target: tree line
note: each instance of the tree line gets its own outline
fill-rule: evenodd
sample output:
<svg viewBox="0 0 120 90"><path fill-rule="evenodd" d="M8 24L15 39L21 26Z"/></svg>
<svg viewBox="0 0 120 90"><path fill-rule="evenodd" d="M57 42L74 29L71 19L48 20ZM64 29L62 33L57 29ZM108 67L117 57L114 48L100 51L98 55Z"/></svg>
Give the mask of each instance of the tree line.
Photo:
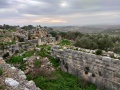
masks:
<svg viewBox="0 0 120 90"><path fill-rule="evenodd" d="M99 34L101 33L97 34L84 34L80 32L60 32L52 31L51 33L54 37L58 37L60 35L63 39L67 39L73 41L73 44L74 46L88 49L99 49L108 51L109 50L113 51L117 53L120 53L120 37L115 36L111 36L107 34Z"/></svg>

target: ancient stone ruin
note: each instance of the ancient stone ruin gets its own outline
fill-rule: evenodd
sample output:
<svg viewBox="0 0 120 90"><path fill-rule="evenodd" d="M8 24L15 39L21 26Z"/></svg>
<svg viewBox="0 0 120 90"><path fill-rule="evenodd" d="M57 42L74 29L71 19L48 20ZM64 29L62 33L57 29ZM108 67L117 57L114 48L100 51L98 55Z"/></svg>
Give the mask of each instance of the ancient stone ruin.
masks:
<svg viewBox="0 0 120 90"><path fill-rule="evenodd" d="M75 75L79 77L84 79L85 80L93 83L101 90L120 90L120 60L111 58L106 56L101 56L93 54L80 51L78 51L70 49L63 49L59 46L53 46L51 50L51 52L52 56L56 57L60 62L60 68L64 71Z"/></svg>
<svg viewBox="0 0 120 90"><path fill-rule="evenodd" d="M15 41L20 42L18 41L23 42L30 43L34 43L38 45L41 45L49 43L50 44L54 44L56 40L55 37L52 37L51 34L48 33L46 29L46 28L41 27L37 26L37 27L31 30L27 31L23 30L19 28L17 31L18 32L13 33L13 39L15 39Z"/></svg>

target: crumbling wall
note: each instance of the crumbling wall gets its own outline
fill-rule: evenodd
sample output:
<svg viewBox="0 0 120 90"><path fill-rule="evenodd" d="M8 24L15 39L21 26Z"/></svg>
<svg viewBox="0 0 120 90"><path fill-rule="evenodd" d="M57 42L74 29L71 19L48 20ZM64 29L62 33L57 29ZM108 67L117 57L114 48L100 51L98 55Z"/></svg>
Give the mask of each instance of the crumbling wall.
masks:
<svg viewBox="0 0 120 90"><path fill-rule="evenodd" d="M111 58L109 57L104 56L100 56L92 54L79 51L68 49L61 49L61 47L57 46L53 46L51 52L52 56L53 56L60 60L60 67L62 70L75 75L86 80L95 84L99 89L104 90L120 90L120 60Z"/></svg>

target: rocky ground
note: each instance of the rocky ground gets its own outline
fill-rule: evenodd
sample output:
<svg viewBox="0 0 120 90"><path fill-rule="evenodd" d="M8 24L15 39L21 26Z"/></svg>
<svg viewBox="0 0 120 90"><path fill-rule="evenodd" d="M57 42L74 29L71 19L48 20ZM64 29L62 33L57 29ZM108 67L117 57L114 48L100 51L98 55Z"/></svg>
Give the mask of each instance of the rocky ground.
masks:
<svg viewBox="0 0 120 90"><path fill-rule="evenodd" d="M16 68L16 64L15 67L10 65L11 64L7 64L1 57L0 60L0 68L2 72L2 74L0 76L0 90L40 90L40 89L36 87L35 83L33 81L29 81L25 79L27 78L26 75L27 75L38 76L36 75L46 76L51 75L53 71L55 71L54 67L53 67L51 62L50 61L47 57L42 57L34 55L30 56L32 57L23 58L23 61L25 64L26 65L24 70L22 72L21 70Z"/></svg>
<svg viewBox="0 0 120 90"><path fill-rule="evenodd" d="M34 56L32 56L28 58L24 58L25 62L25 64L28 66L26 66L24 71L26 75L27 74L30 74L34 76L38 75L45 76L51 75L51 73L55 70L53 66L52 65L52 64L48 58L46 57Z"/></svg>
<svg viewBox="0 0 120 90"><path fill-rule="evenodd" d="M3 61L1 57L0 59L0 90L40 90L40 89L36 87L35 83L32 81L30 81L26 80L26 76L24 72L8 64L6 64L4 60Z"/></svg>

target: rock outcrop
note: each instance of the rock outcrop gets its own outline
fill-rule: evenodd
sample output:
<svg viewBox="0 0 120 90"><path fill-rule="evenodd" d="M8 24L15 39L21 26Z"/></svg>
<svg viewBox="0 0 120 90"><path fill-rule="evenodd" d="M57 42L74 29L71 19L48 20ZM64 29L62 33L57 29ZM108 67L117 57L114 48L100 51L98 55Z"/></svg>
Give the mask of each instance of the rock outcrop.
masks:
<svg viewBox="0 0 120 90"><path fill-rule="evenodd" d="M0 60L0 68L2 71L3 72L0 76L0 85L1 87L0 88L2 88L2 90L42 90L37 87L36 86L34 82L32 81L30 81L26 80L26 76L23 71L20 70L10 65L5 63L5 62L1 57Z"/></svg>

